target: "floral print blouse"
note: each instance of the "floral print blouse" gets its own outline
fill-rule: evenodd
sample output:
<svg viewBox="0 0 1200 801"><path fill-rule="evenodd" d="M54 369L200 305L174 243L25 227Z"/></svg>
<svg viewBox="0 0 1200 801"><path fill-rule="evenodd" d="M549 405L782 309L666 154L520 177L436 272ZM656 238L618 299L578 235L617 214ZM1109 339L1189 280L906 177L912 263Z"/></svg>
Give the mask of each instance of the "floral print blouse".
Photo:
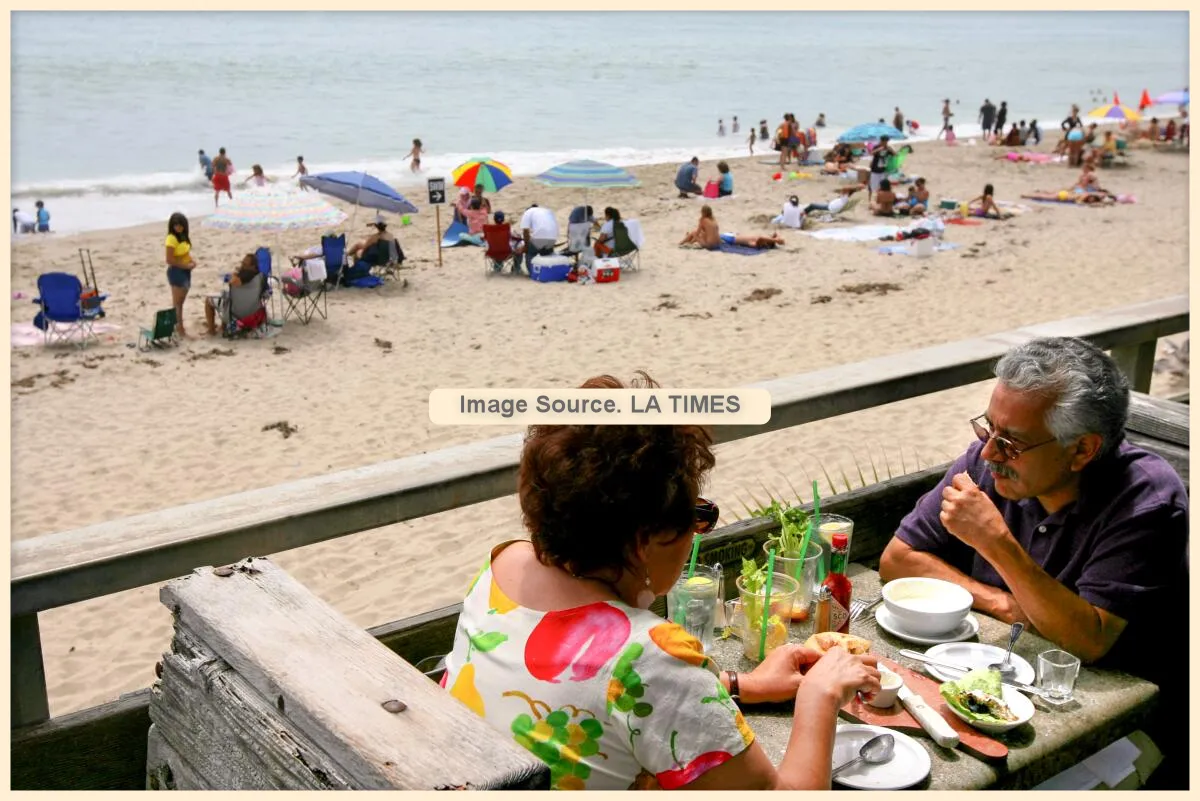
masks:
<svg viewBox="0 0 1200 801"><path fill-rule="evenodd" d="M719 679L717 666L703 653L701 643L678 626L649 612L613 600L545 613L520 606L505 596L493 579L490 559L467 592L442 684L457 699L550 766L552 789L585 789L680 788L751 745L755 736ZM493 549L492 559L511 542Z"/></svg>

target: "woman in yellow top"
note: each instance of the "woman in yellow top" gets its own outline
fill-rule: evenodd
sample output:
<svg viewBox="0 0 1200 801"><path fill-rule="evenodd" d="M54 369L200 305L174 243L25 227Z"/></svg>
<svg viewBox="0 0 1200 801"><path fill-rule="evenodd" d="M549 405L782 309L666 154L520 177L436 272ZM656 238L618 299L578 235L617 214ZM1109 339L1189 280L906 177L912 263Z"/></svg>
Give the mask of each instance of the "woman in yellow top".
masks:
<svg viewBox="0 0 1200 801"><path fill-rule="evenodd" d="M183 306L190 288L192 271L196 265L191 255L191 245L188 230L188 220L184 214L177 212L170 216L168 224L168 234L165 241L165 254L167 269L167 279L171 289L172 301L177 317L177 327L181 335L186 336L183 313Z"/></svg>

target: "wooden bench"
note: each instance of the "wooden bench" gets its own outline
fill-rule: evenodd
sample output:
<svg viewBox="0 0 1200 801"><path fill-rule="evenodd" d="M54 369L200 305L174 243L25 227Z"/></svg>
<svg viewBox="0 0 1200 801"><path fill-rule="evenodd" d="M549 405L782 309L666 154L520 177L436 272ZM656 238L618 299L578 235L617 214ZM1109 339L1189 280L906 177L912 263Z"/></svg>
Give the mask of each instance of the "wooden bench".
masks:
<svg viewBox="0 0 1200 801"><path fill-rule="evenodd" d="M549 768L538 758L495 729L366 632L358 628L267 559L251 557L230 567L196 569L191 575L171 581L161 590L160 599L174 612L174 637L151 693L146 783L150 789L381 789L404 790L459 789L547 789Z"/></svg>

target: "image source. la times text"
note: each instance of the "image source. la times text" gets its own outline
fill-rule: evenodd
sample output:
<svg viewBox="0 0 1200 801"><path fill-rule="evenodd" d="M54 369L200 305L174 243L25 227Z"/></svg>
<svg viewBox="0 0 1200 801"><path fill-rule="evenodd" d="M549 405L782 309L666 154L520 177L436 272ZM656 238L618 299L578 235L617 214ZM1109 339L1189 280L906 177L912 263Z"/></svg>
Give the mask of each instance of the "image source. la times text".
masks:
<svg viewBox="0 0 1200 801"><path fill-rule="evenodd" d="M770 419L770 394L764 389L747 388L727 389L609 389L589 390L489 389L438 389L430 394L430 418L433 423L445 425L514 424L703 424L707 425L762 424Z"/></svg>

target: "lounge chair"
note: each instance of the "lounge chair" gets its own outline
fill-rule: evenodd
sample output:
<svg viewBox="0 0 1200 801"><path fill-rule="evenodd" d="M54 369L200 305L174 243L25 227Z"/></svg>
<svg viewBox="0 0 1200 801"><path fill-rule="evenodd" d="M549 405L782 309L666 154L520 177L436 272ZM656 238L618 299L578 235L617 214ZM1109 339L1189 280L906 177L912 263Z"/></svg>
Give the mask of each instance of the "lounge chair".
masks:
<svg viewBox="0 0 1200 801"><path fill-rule="evenodd" d="M104 315L100 304L109 296L105 295L91 296L86 304L82 302L83 286L79 278L69 273L53 272L40 275L37 280L38 296L32 301L40 307L33 324L43 330L46 344L71 341L76 332L82 336L77 344L81 349L86 347L89 340L99 340L92 329L95 321Z"/></svg>
<svg viewBox="0 0 1200 801"><path fill-rule="evenodd" d="M631 234L630 226L637 226L638 239L640 239L640 225L634 220L615 222L613 226L613 249L612 256L618 258L622 271L640 271L640 249Z"/></svg>
<svg viewBox="0 0 1200 801"><path fill-rule="evenodd" d="M268 324L267 306L268 288L268 280L265 274L260 273L241 286L229 286L218 301L217 313L222 322L222 335L227 338L238 338L253 334L260 336L265 334Z"/></svg>
<svg viewBox="0 0 1200 801"><path fill-rule="evenodd" d="M178 338L176 334L177 314L174 308L157 311L153 328L141 328L137 345L139 350L148 351L154 348L163 348L178 345Z"/></svg>
<svg viewBox="0 0 1200 801"><path fill-rule="evenodd" d="M518 256L514 251L512 246L511 227L509 223L485 224L482 229L485 242L484 262L486 274L501 273L505 265L509 266L510 274L514 273L519 269Z"/></svg>

